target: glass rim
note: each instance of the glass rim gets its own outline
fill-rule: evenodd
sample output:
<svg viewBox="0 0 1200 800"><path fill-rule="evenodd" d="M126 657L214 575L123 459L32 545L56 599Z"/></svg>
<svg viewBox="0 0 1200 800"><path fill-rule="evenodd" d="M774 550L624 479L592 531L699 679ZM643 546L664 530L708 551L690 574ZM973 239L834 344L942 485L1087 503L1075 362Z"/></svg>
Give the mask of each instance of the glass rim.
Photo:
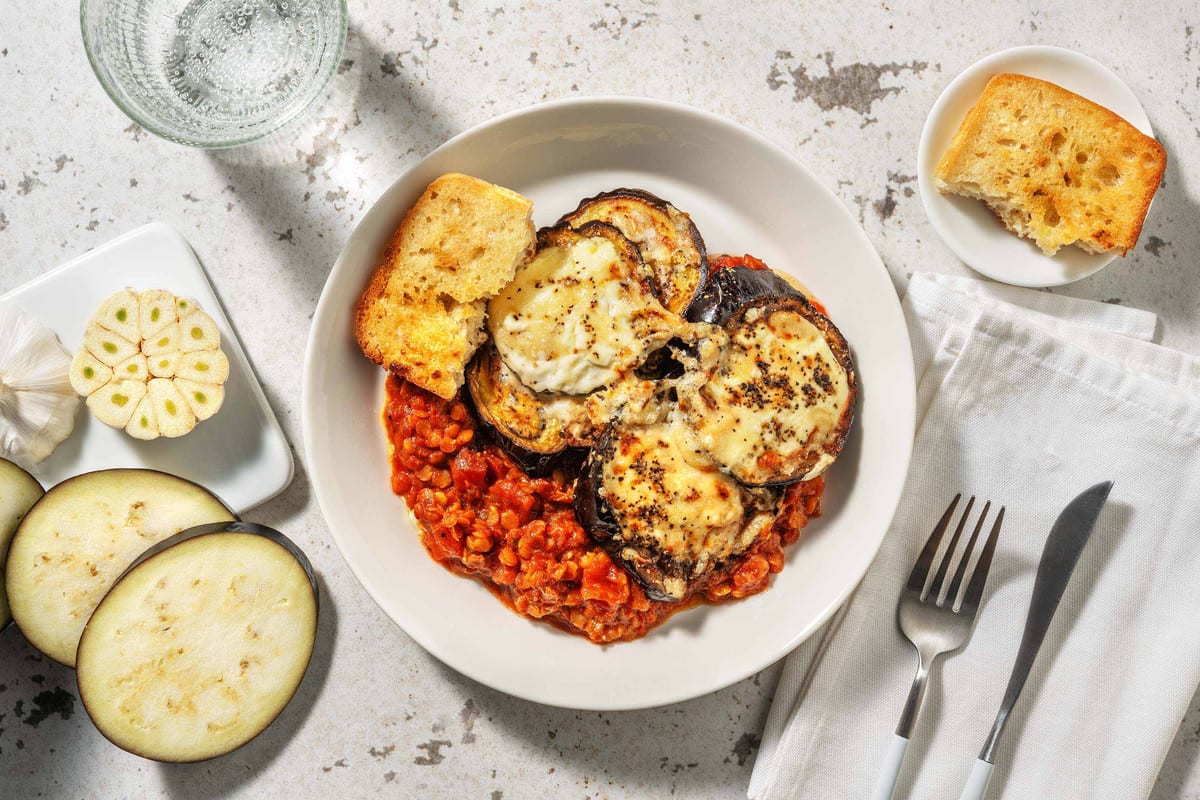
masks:
<svg viewBox="0 0 1200 800"><path fill-rule="evenodd" d="M80 26L85 53L93 73L104 91L117 108L137 125L158 137L176 144L207 150L227 149L262 140L281 130L311 108L326 90L341 60L343 54L348 33L348 11L347 0L337 0L339 15L339 33L334 52L324 75L319 77L319 84L308 100L289 113L281 117L272 125L257 133L232 139L209 142L198 141L172 133L135 111L121 99L114 82L109 81L94 52L94 44L89 34L87 17L88 7L95 0L80 0Z"/></svg>

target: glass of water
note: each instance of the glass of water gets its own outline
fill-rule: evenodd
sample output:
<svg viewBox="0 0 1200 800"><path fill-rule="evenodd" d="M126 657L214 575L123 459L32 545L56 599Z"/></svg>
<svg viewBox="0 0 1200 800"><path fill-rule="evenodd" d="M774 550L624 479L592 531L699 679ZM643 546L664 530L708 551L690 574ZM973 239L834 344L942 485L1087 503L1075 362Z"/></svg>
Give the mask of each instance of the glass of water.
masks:
<svg viewBox="0 0 1200 800"><path fill-rule="evenodd" d="M102 85L117 105L141 127L172 141L205 148L230 147L259 139L285 126L317 101L339 62L347 30L346 0L81 0L81 18L84 44L91 64Z"/></svg>

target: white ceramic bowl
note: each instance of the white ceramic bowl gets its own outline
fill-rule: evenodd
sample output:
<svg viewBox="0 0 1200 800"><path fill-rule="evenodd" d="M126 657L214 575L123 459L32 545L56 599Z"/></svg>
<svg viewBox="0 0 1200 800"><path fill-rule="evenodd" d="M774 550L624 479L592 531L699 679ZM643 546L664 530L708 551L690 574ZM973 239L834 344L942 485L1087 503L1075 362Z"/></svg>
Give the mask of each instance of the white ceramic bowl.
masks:
<svg viewBox="0 0 1200 800"><path fill-rule="evenodd" d="M1016 73L1050 81L1114 111L1147 135L1153 135L1148 118L1134 94L1117 75L1097 61L1073 51L1051 46L1029 46L1007 49L984 58L962 72L944 90L932 108L923 129L918 150L918 184L925 210L935 230L958 257L973 269L996 280L1020 286L1033 287L1059 286L1079 280L1101 270L1116 257L1111 254L1090 254L1073 246L1061 248L1053 257L1044 255L1033 241L1011 234L980 200L940 194L934 182L934 171L963 119L982 94L987 81L997 73Z"/></svg>
<svg viewBox="0 0 1200 800"><path fill-rule="evenodd" d="M577 99L540 105L494 119L449 141L396 182L363 218L331 272L314 317L303 377L303 427L310 477L331 531L351 569L385 612L434 656L476 680L516 696L554 705L592 709L625 709L672 703L719 689L765 667L805 640L842 603L864 574L886 532L905 480L914 427L914 379L906 329L891 280L870 243L842 204L787 153L732 122L683 106L642 99ZM426 555L404 503L390 491L385 435L380 422L384 373L360 354L353 336L353 308L387 241L407 210L430 180L447 171L463 171L513 188L534 199L536 222L549 225L584 197L622 186L646 188L691 213L711 252L748 252L798 276L826 306L853 348L861 382L861 406L845 452L829 472L824 517L811 523L769 591L741 602L688 610L639 641L602 647L511 612L478 583L451 574Z"/></svg>

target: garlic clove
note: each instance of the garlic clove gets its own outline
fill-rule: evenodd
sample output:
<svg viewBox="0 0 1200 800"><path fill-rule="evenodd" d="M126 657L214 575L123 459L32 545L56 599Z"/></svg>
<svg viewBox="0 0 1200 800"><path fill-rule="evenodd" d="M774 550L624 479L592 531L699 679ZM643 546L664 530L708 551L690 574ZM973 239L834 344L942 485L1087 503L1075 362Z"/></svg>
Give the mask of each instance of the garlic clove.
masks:
<svg viewBox="0 0 1200 800"><path fill-rule="evenodd" d="M148 357L148 368L151 376L159 378L168 378L173 377L177 373L181 360L181 354L176 351L168 351L170 352L161 353Z"/></svg>
<svg viewBox="0 0 1200 800"><path fill-rule="evenodd" d="M229 363L223 352L219 350L203 350L183 354L175 371L177 377L201 383L221 384L228 380L229 370Z"/></svg>
<svg viewBox="0 0 1200 800"><path fill-rule="evenodd" d="M117 334L93 323L84 333L84 347L105 365L112 367L133 355L137 352L137 346Z"/></svg>
<svg viewBox="0 0 1200 800"><path fill-rule="evenodd" d="M81 349L76 355L72 362L69 375L71 384L76 393L86 397L110 381L113 376L113 370L97 359L87 349Z"/></svg>
<svg viewBox="0 0 1200 800"><path fill-rule="evenodd" d="M159 289L142 291L139 296L139 325L141 338L149 339L156 333L177 321L178 317L175 305L176 298L169 292Z"/></svg>
<svg viewBox="0 0 1200 800"><path fill-rule="evenodd" d="M141 347L143 353L148 356L153 356L179 350L180 340L180 328L178 323L173 323L143 341Z"/></svg>
<svg viewBox="0 0 1200 800"><path fill-rule="evenodd" d="M196 425L197 418L171 379L152 379L149 383L149 395L153 404L154 412L161 434L168 437L181 436L191 431Z"/></svg>
<svg viewBox="0 0 1200 800"><path fill-rule="evenodd" d="M124 428L127 424L137 406L147 394L146 384L139 381L131 381L113 380L86 398L87 406L98 419L105 424L115 428Z"/></svg>
<svg viewBox="0 0 1200 800"><path fill-rule="evenodd" d="M220 335L215 323L208 314L199 309L180 319L181 337L180 349L185 353L206 350L217 350L220 346Z"/></svg>
<svg viewBox="0 0 1200 800"><path fill-rule="evenodd" d="M214 415L221 407L224 397L224 389L221 385L199 383L176 376L173 382L198 420L202 421Z"/></svg>
<svg viewBox="0 0 1200 800"><path fill-rule="evenodd" d="M134 410L125 428L126 433L137 439L146 440L156 439L160 436L160 432L155 415L153 402L148 392L138 404Z"/></svg>
<svg viewBox="0 0 1200 800"><path fill-rule="evenodd" d="M187 315L191 313L199 307L187 298L179 297L175 297L174 301L178 318L182 320Z"/></svg>
<svg viewBox="0 0 1200 800"><path fill-rule="evenodd" d="M144 355L138 353L114 366L113 371L115 378L122 380L136 380L145 382L149 379L147 361Z"/></svg>
<svg viewBox="0 0 1200 800"><path fill-rule="evenodd" d="M62 347L54 331L31 316L11 306L0 305L0 456L30 467L46 458L72 433L79 400L70 382L71 357Z"/></svg>
<svg viewBox="0 0 1200 800"><path fill-rule="evenodd" d="M138 342L141 338L139 323L139 299L132 291L124 290L110 296L101 304L92 321L132 342Z"/></svg>

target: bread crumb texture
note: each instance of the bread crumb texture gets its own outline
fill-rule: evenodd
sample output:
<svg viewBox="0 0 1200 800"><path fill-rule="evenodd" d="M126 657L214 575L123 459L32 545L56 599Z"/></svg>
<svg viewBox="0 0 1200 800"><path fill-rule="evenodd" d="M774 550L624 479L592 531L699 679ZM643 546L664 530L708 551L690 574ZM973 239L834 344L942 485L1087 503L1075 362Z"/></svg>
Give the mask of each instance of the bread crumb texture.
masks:
<svg viewBox="0 0 1200 800"><path fill-rule="evenodd" d="M513 191L464 174L450 173L431 183L407 214L390 243L359 302L356 315L356 337L365 355L377 364L449 400L463 384L465 366L486 336L483 326L487 300L511 281L517 267L532 253L535 243L531 201Z"/></svg>
<svg viewBox="0 0 1200 800"><path fill-rule="evenodd" d="M1161 181L1167 158L1162 145L1111 111L1050 82L1014 74L993 75L978 103L968 113L934 174L939 191L983 200L1011 232L1034 240L1046 255L1054 255L1062 246L1075 245L1090 253L1126 252L1135 246L1152 198Z"/></svg>

